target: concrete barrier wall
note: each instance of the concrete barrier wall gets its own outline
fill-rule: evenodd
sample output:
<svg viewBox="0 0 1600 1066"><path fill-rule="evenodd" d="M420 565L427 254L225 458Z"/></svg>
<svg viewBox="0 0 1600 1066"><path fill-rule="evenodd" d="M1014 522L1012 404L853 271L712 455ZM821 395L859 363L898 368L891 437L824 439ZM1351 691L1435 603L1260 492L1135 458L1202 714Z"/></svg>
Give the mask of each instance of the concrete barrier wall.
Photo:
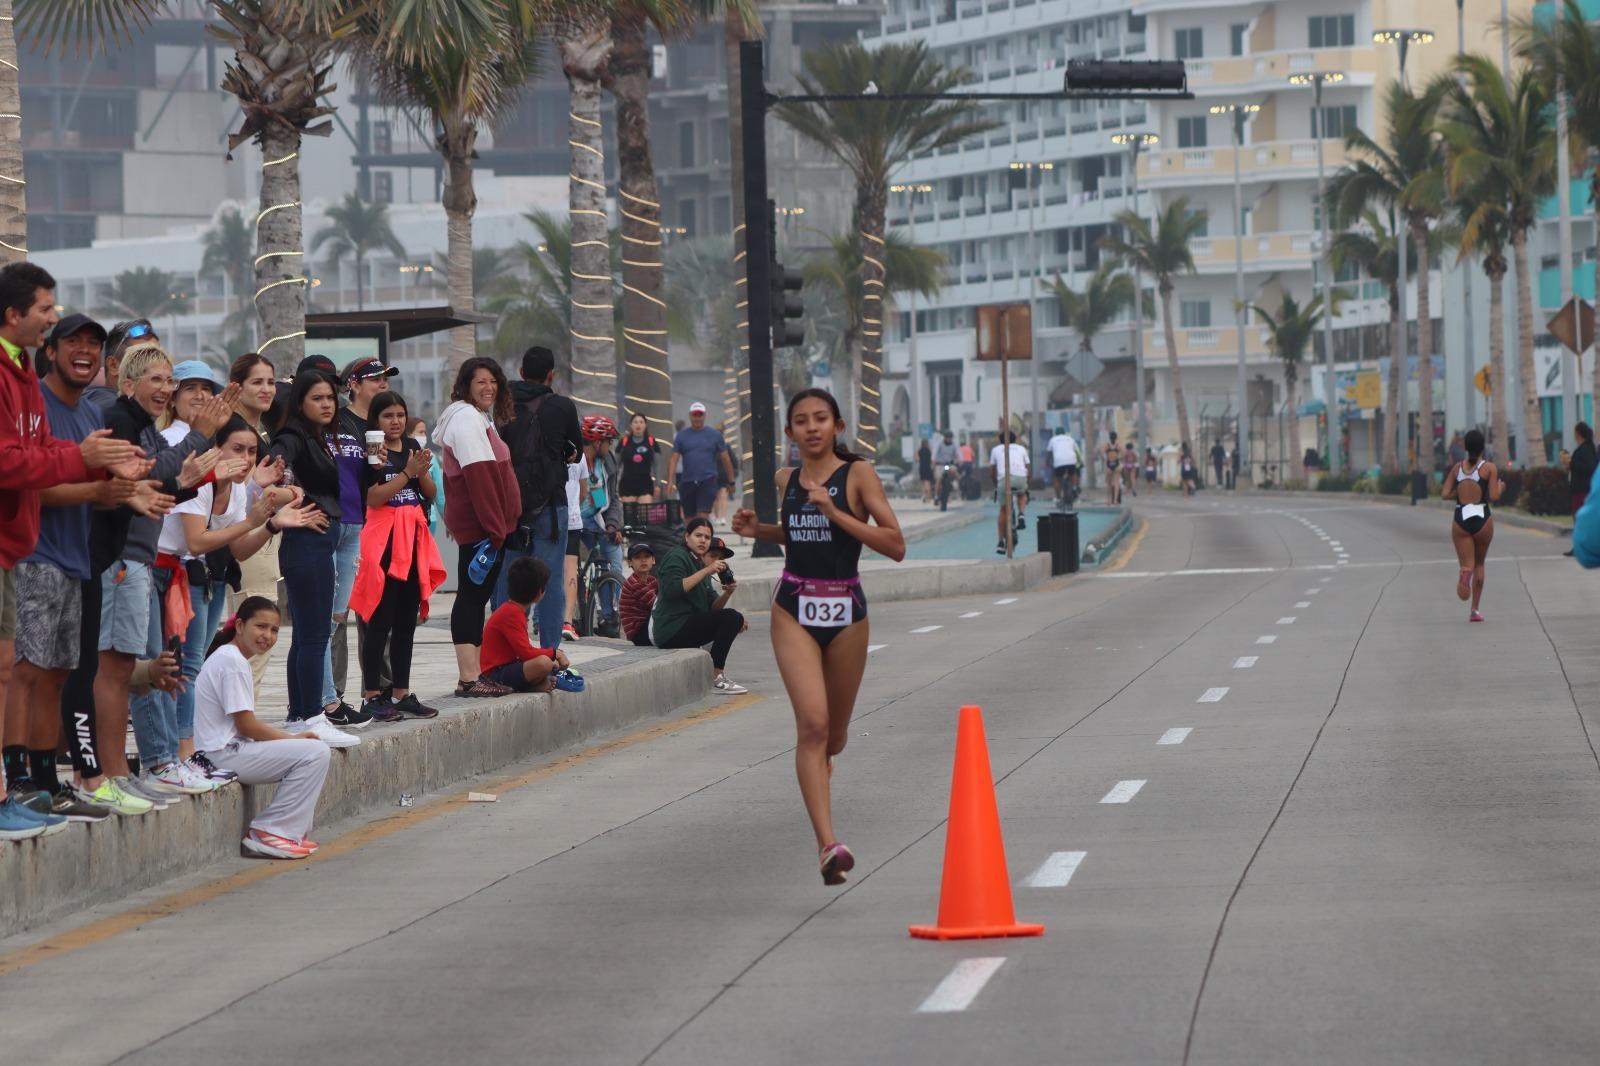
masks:
<svg viewBox="0 0 1600 1066"><path fill-rule="evenodd" d="M330 773L318 806L317 822L322 825L376 808L396 806L401 792L420 796L535 755L551 752L647 719L664 717L709 693L709 657L705 652L640 650L618 665L601 659L586 666L586 690L581 694L522 695L493 700L438 699L439 718L365 730L360 746L334 751ZM236 855L247 823L270 799L273 787L232 786L211 794L188 798L162 812L70 827L64 832L15 843L0 843L0 938L85 907L117 898Z"/></svg>
<svg viewBox="0 0 1600 1066"><path fill-rule="evenodd" d="M905 564L861 571L861 583L870 607L870 603L1024 591L1049 579L1049 557L1036 554L1013 560L983 561L926 565ZM747 612L769 610L778 577L740 578L731 606Z"/></svg>

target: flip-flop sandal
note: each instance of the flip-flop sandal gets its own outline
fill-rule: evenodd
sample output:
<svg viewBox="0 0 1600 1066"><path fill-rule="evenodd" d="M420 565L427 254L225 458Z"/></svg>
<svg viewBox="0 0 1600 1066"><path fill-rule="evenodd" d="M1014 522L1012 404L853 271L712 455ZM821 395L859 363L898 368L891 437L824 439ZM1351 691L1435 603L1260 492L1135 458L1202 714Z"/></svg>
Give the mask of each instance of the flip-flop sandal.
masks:
<svg viewBox="0 0 1600 1066"><path fill-rule="evenodd" d="M835 886L845 883L845 874L854 868L855 862L854 856L845 844L833 843L823 848L820 855L821 876L825 885Z"/></svg>

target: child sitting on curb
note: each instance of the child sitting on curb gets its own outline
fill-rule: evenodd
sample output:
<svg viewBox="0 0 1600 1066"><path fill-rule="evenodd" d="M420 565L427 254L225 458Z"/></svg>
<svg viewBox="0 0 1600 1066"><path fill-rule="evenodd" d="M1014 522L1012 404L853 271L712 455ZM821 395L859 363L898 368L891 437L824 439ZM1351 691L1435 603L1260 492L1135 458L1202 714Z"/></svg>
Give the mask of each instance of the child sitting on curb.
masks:
<svg viewBox="0 0 1600 1066"><path fill-rule="evenodd" d="M632 572L624 583L620 597L619 614L625 637L640 646L651 646L648 623L659 591L659 579L651 573L656 561L653 551L647 543L637 543L628 550L627 561Z"/></svg>
<svg viewBox="0 0 1600 1066"><path fill-rule="evenodd" d="M482 673L479 684L481 688L496 687L495 696L514 692L549 692L557 687L556 673L570 668L569 658L561 651L534 647L528 637L528 618L532 607L542 599L550 577L549 567L535 557L521 557L512 562L507 574L507 601L492 613L484 628L480 657Z"/></svg>
<svg viewBox="0 0 1600 1066"><path fill-rule="evenodd" d="M319 847L309 836L317 802L329 768L330 750L327 743L310 733L292 734L262 722L254 710L254 680L249 659L269 653L279 637L280 615L273 601L253 595L245 599L234 618L225 622L213 642L195 684L195 745L218 769L236 774L240 784L278 784L272 803L253 820L241 846L245 853L279 859L303 859Z"/></svg>

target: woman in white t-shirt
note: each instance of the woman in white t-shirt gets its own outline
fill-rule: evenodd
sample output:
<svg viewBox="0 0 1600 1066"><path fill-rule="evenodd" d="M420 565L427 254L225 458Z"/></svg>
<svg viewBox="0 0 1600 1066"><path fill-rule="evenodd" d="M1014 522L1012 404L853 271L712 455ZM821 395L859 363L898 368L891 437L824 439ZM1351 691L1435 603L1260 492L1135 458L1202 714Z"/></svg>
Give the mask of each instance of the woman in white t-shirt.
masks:
<svg viewBox="0 0 1600 1066"><path fill-rule="evenodd" d="M201 669L205 648L220 624L226 603L226 579L229 562L251 558L281 528L304 525L310 516L305 509L291 508L274 521L275 511L297 500L300 490L274 485L282 475L282 464L255 466L259 437L242 419L234 415L218 434L220 480L200 486L192 498L174 507L164 518L157 546L157 564L172 570L175 578L167 593L166 616L181 638L179 654L185 684L177 696L157 692L142 698L171 721L178 739L178 764L151 769L163 782L190 793L224 785L231 777L219 775L197 755L193 735L194 707L193 684ZM219 572L209 569L207 555L228 547L231 557L218 558Z"/></svg>
<svg viewBox="0 0 1600 1066"><path fill-rule="evenodd" d="M1006 554L1007 523L1015 500L1016 515L1014 531L1019 531L1026 528L1025 512L1028 502L1028 492L1030 457L1026 447L1017 443L1015 433L1008 431L1002 435L1002 442L991 450L990 462L994 472L1000 505L1000 512L997 524L999 535L997 554Z"/></svg>
<svg viewBox="0 0 1600 1066"><path fill-rule="evenodd" d="M587 459L580 453L577 462L568 464L566 490L569 528L565 562L565 581L568 618L564 621L562 640L576 641L580 639L575 624L578 614L577 584L583 523L582 505L589 497L589 470Z"/></svg>
<svg viewBox="0 0 1600 1066"><path fill-rule="evenodd" d="M236 616L226 621L215 639L195 685L195 732L197 745L211 763L246 785L275 783L278 787L272 801L251 823L241 847L247 853L277 859L300 859L311 855L319 846L309 838L315 809L330 763L330 748L312 733L291 734L260 721L254 710L254 683L249 658L269 652L278 640L280 614L271 600L253 595L242 603Z"/></svg>

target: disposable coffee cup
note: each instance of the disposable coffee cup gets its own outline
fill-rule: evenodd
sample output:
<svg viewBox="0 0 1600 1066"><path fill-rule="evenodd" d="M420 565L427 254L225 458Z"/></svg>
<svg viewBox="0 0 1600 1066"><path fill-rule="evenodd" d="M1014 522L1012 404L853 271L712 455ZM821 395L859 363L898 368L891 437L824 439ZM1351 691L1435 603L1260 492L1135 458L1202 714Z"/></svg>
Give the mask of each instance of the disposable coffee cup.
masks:
<svg viewBox="0 0 1600 1066"><path fill-rule="evenodd" d="M382 431L366 431L365 436L365 452L368 464L375 466L382 465L385 435Z"/></svg>

